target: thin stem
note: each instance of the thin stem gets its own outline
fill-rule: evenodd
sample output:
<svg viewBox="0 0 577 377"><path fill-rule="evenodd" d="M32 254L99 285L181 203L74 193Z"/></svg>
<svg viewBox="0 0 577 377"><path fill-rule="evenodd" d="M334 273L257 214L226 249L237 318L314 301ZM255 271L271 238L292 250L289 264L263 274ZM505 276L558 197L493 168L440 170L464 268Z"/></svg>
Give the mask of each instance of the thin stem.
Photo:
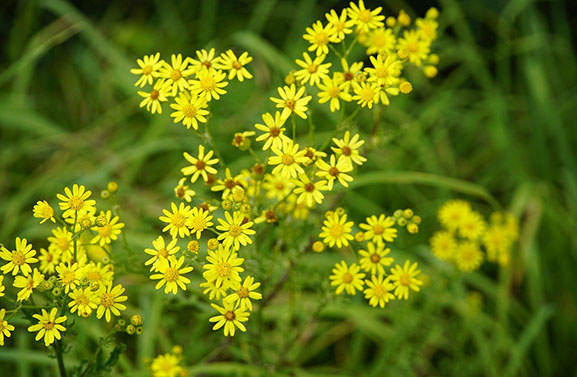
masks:
<svg viewBox="0 0 577 377"><path fill-rule="evenodd" d="M295 140L296 140L296 128L295 117L294 113L291 117L292 125L292 139Z"/></svg>
<svg viewBox="0 0 577 377"><path fill-rule="evenodd" d="M62 342L58 341L54 343L54 347L56 352L58 366L59 372L60 377L67 377L67 374L66 369L64 364L62 348L62 347L60 343Z"/></svg>
<svg viewBox="0 0 577 377"><path fill-rule="evenodd" d="M73 237L74 249L74 260L75 264L78 260L77 257L77 237ZM78 212L75 212L75 216L73 228L72 230L75 234L76 236L76 229L78 214Z"/></svg>

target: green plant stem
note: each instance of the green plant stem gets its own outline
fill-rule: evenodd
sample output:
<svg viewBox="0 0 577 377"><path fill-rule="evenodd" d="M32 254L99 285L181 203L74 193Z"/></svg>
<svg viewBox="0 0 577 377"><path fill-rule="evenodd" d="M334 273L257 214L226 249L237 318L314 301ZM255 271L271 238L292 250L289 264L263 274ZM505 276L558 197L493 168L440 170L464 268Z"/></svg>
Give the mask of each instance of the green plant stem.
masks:
<svg viewBox="0 0 577 377"><path fill-rule="evenodd" d="M291 117L292 127L292 139L295 140L296 140L296 128L295 117L294 113Z"/></svg>
<svg viewBox="0 0 577 377"><path fill-rule="evenodd" d="M62 346L60 341L58 341L54 343L54 348L55 348L58 366L59 372L60 377L67 377L67 374L63 358Z"/></svg>

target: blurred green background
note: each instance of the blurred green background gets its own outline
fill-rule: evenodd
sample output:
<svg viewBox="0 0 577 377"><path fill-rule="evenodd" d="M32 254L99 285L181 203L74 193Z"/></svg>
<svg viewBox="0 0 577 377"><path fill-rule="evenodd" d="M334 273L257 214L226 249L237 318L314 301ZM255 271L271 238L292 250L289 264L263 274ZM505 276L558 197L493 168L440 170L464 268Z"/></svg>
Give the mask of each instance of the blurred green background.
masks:
<svg viewBox="0 0 577 377"><path fill-rule="evenodd" d="M144 359L169 350L172 344L183 344L191 375L270 375L328 376L333 375L399 376L418 375L505 376L577 376L577 234L577 133L574 125L577 114L576 5L559 1L366 1L367 7L384 6L385 16L404 8L415 18L434 5L440 10L440 36L435 48L440 57L439 76L430 81L414 70L407 73L415 89L412 95L394 99L384 113L373 146L352 190L342 193L343 205L357 222L374 213L409 207L424 217L420 235L399 240L398 251L420 261L430 281L421 294L384 310L370 309L360 298L350 305L321 307L321 321L311 329L308 320L316 311L314 289L297 289L303 277L292 279L287 289L298 290L300 307L284 322L283 310L294 297L271 304L263 315L270 320L230 342L209 330L207 305L190 300L170 304L143 279L127 282L147 322L144 335L131 343L116 375L144 375ZM2 0L0 8L0 242L11 245L17 234L38 241L50 231L32 218L32 207L37 200L54 198L66 185L79 182L98 192L111 179L120 183L119 199L130 245L138 251L148 246L161 227L157 217L170 200L184 163L181 152L196 150L197 141L180 125L174 125L168 115L152 116L138 108L139 101L129 72L138 57L159 51L166 60L172 52L191 56L200 48L247 50L255 58L249 67L255 78L242 86L232 82L211 120L212 133L230 165L238 170L251 160L229 144L234 132L251 129L262 113L274 109L268 99L306 46L303 30L332 7L340 11L348 2L299 0L189 1L166 0L102 2L51 0ZM426 240L437 227L436 210L447 198L466 198L488 216L492 197L521 218L522 232L510 269L499 271L491 265L474 274L458 274L430 256ZM0 348L0 363L16 369L1 368L0 376L51 375L54 363L24 329L26 323L20 323L10 347ZM319 283L328 276L333 258L316 269L320 260L303 256L298 268L320 274ZM334 118L315 104L320 141L334 128ZM366 136L372 127L373 113L363 112L357 126ZM78 344L87 344L98 335L97 325L78 334ZM265 353L245 360L253 346ZM293 344L286 344L285 334L294 334ZM308 127L302 123L304 141ZM273 287L262 284L266 294ZM82 358L82 349L72 357Z"/></svg>

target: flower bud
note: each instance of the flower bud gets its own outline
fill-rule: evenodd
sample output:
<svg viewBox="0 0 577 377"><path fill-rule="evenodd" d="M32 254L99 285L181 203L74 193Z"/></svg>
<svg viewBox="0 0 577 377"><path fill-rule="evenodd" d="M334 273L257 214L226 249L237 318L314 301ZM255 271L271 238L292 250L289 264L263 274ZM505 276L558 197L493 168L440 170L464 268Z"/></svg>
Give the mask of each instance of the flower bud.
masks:
<svg viewBox="0 0 577 377"><path fill-rule="evenodd" d="M319 253L323 251L325 246L324 247L324 243L320 241L317 241L313 243L312 248L315 252Z"/></svg>
<svg viewBox="0 0 577 377"><path fill-rule="evenodd" d="M109 181L107 185L107 190L111 193L115 193L118 189L118 183L114 181Z"/></svg>
<svg viewBox="0 0 577 377"><path fill-rule="evenodd" d="M199 254L198 253L200 246L199 242L195 240L191 240L193 241L188 242L187 246L187 250L192 253L197 254Z"/></svg>
<svg viewBox="0 0 577 377"><path fill-rule="evenodd" d="M133 325L131 324L126 327L126 333L130 335L131 335L135 334L136 330L136 327Z"/></svg>
<svg viewBox="0 0 577 377"><path fill-rule="evenodd" d="M143 327L137 327L136 329L136 333L137 335L141 335L143 332Z"/></svg>
<svg viewBox="0 0 577 377"><path fill-rule="evenodd" d="M107 190L102 190L100 194L101 198L104 199L108 199L110 196L110 192Z"/></svg>
<svg viewBox="0 0 577 377"><path fill-rule="evenodd" d="M364 232L360 231L356 233L355 233L354 237L357 242L361 242L365 241L365 237Z"/></svg>
<svg viewBox="0 0 577 377"><path fill-rule="evenodd" d="M141 315L138 314L134 314L130 319L131 324L135 326L140 326L143 324L143 320Z"/></svg>
<svg viewBox="0 0 577 377"><path fill-rule="evenodd" d="M107 215L101 214L96 218L96 223L98 227L103 227L107 225L108 224L108 220L106 216Z"/></svg>
<svg viewBox="0 0 577 377"><path fill-rule="evenodd" d="M218 247L220 243L219 242L216 238L212 238L207 241L207 248L210 250L216 250Z"/></svg>

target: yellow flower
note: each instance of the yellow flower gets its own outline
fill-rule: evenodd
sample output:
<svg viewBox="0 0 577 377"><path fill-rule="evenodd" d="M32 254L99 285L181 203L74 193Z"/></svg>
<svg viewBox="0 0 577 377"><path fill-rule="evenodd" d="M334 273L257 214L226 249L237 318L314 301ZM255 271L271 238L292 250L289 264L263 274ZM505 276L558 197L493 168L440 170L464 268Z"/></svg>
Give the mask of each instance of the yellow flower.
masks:
<svg viewBox="0 0 577 377"><path fill-rule="evenodd" d="M394 286L390 281L389 277L386 278L382 275L373 275L370 280L365 281L367 288L364 290L365 298L369 300L369 304L374 307L379 306L384 309L386 303L396 298L392 293Z"/></svg>
<svg viewBox="0 0 577 377"><path fill-rule="evenodd" d="M59 252L63 254L70 255L74 252L73 234L64 227L58 227L52 230L53 236L48 237L49 243L50 241L49 250Z"/></svg>
<svg viewBox="0 0 577 377"><path fill-rule="evenodd" d="M397 19L400 25L404 27L406 27L410 25L411 19L409 15L407 14L405 10L401 9L398 14Z"/></svg>
<svg viewBox="0 0 577 377"><path fill-rule="evenodd" d="M232 175L229 168L225 168L225 178L221 180L217 180L211 188L211 190L216 192L223 191L222 198L227 198L233 189L238 186L242 187L246 185L243 181L243 175L238 175L234 177Z"/></svg>
<svg viewBox="0 0 577 377"><path fill-rule="evenodd" d="M483 259L483 254L477 243L472 241L463 241L458 244L456 250L454 254L454 259L455 263L460 270L468 272L477 270L481 266Z"/></svg>
<svg viewBox="0 0 577 377"><path fill-rule="evenodd" d="M390 217L389 217L382 214L378 217L375 215L366 218L366 224L362 223L359 225L361 229L365 230L365 239L370 240L374 242L392 242L397 236L397 229L392 227L395 225L395 221Z"/></svg>
<svg viewBox="0 0 577 377"><path fill-rule="evenodd" d="M204 123L208 122L206 117L210 112L206 110L207 106L206 100L203 96L192 95L185 91L180 93L178 97L175 98L175 103L170 104L170 108L177 110L169 115L174 118L174 123L182 122L189 130L192 125L193 130L198 130L198 122Z"/></svg>
<svg viewBox="0 0 577 377"><path fill-rule="evenodd" d="M249 236L255 234L256 232L250 228L254 223L251 221L245 221L245 218L243 214L239 212L234 212L232 217L229 212L225 212L226 221L222 219L217 219L220 224L216 226L217 230L224 232L218 236L218 240L222 240L224 246L230 248L235 251L240 249L240 245L245 246L252 243L252 241Z"/></svg>
<svg viewBox="0 0 577 377"><path fill-rule="evenodd" d="M352 221L347 222L347 214L340 216L336 213L331 214L327 215L323 223L322 232L318 235L324 240L322 241L332 247L336 244L338 248L349 245L349 240L353 239L351 233L354 222Z"/></svg>
<svg viewBox="0 0 577 377"><path fill-rule="evenodd" d="M272 174L280 173L285 178L296 178L298 174L304 174L304 169L299 165L307 161L306 152L303 150L299 151L299 145L294 143L290 138L288 141L283 141L282 148L278 148L272 145L271 149L275 156L270 156L268 160L268 165L278 165L273 169Z"/></svg>
<svg viewBox="0 0 577 377"><path fill-rule="evenodd" d="M256 300L262 300L262 294L254 291L262 285L258 282L255 283L253 277L247 276L242 284L236 291L225 298L225 300L236 304L236 306L242 309L247 309L251 312L253 309L251 299Z"/></svg>
<svg viewBox="0 0 577 377"><path fill-rule="evenodd" d="M58 279L64 287L65 293L69 293L69 290L74 290L80 283L80 277L79 264L77 263L70 264L70 262L65 263L61 263L56 267L56 271L58 274Z"/></svg>
<svg viewBox="0 0 577 377"><path fill-rule="evenodd" d="M295 72L296 78L304 85L308 83L310 85L316 85L320 83L320 81L326 78L329 78L329 67L333 64L329 63L322 64L326 56L327 55L317 55L313 61L308 53L304 51L303 56L304 60L296 59L296 64L303 68Z"/></svg>
<svg viewBox="0 0 577 377"><path fill-rule="evenodd" d="M195 190L189 189L189 185L185 185L186 179L187 178L181 178L178 183L176 187L174 188L175 196L186 201L190 203L192 199L196 194Z"/></svg>
<svg viewBox="0 0 577 377"><path fill-rule="evenodd" d="M161 103L169 101L167 97L171 95L171 81L159 79L154 85L153 88L150 92L138 91L138 95L144 98L139 105L141 108L146 106L147 111L149 111L153 114L157 113L162 115L162 107Z"/></svg>
<svg viewBox="0 0 577 377"><path fill-rule="evenodd" d="M308 166L327 156L327 154L312 147L306 147L303 149L305 152L305 157L308 159L304 163L305 166Z"/></svg>
<svg viewBox="0 0 577 377"><path fill-rule="evenodd" d="M69 296L72 300L68 304L71 313L75 313L77 311L78 315L85 318L90 316L93 310L98 307L98 298L95 292L93 292L89 286L83 289L79 288L70 293Z"/></svg>
<svg viewBox="0 0 577 377"><path fill-rule="evenodd" d="M435 20L429 18L425 19L418 18L415 23L417 27L417 31L419 32L422 39L431 41L435 40L437 36L437 32L438 24Z"/></svg>
<svg viewBox="0 0 577 377"><path fill-rule="evenodd" d="M426 61L429 53L430 53L430 45L431 41L429 40L422 39L421 35L422 34L415 30L405 30L403 34L403 38L398 39L397 48L400 51L406 51L409 61L417 66L421 65L423 61Z"/></svg>
<svg viewBox="0 0 577 377"><path fill-rule="evenodd" d="M337 160L335 154L331 155L328 163L321 159L317 160L316 165L320 170L315 174L327 180L329 190L333 190L334 181L337 180L345 187L349 187L348 182L354 181L352 177L346 173L353 171L351 161L342 155Z"/></svg>
<svg viewBox="0 0 577 377"><path fill-rule="evenodd" d="M220 62L221 57L215 57L215 49L211 48L208 52L204 49L198 50L196 51L196 55L198 59L188 58L191 64L195 71L195 72L199 72L202 68L209 69L214 69Z"/></svg>
<svg viewBox="0 0 577 377"><path fill-rule="evenodd" d="M124 228L125 224L118 222L120 217L116 216L112 217L112 212L109 210L105 212L101 210L100 215L106 218L106 224L103 226L97 226L92 229L97 231L97 235L89 242L91 243L98 243L101 247L111 243L113 240L117 240L122 228Z"/></svg>
<svg viewBox="0 0 577 377"><path fill-rule="evenodd" d="M253 131L244 131L242 132L238 132L234 134L232 142L232 145L244 151L249 149L251 145L251 142L250 137L254 136L256 133Z"/></svg>
<svg viewBox="0 0 577 377"><path fill-rule="evenodd" d="M213 282L215 287L222 287L226 290L230 287L235 287L239 285L241 281L240 272L245 270L240 266L244 263L244 258L239 258L237 253L220 244L216 250L209 250L206 259L208 263L203 266L206 271L203 272L203 277L209 282Z"/></svg>
<svg viewBox="0 0 577 377"><path fill-rule="evenodd" d="M367 245L367 250L359 250L359 254L361 258L359 262L362 269L368 273L374 275L376 274L381 275L385 274L384 266L385 267L389 266L393 263L394 259L386 256L392 251L388 248L385 249L384 244L380 243L376 243L368 242Z"/></svg>
<svg viewBox="0 0 577 377"><path fill-rule="evenodd" d="M60 262L60 260L62 253L60 250L54 248L52 249L49 248L48 250L41 248L40 251L39 262L40 260L40 271L44 273L50 274L54 274L55 268Z"/></svg>
<svg viewBox="0 0 577 377"><path fill-rule="evenodd" d="M255 124L255 128L264 133L256 138L256 141L265 141L262 149L266 150L273 146L278 149L282 148L282 143L291 140L283 133L287 130L284 126L285 120L277 110L274 117L268 112L262 115L264 125L257 123Z"/></svg>
<svg viewBox="0 0 577 377"><path fill-rule="evenodd" d="M120 303L127 301L127 296L123 296L125 289L122 285L119 284L113 287L112 288L112 283L108 283L106 287L100 294L98 298L97 318L101 319L104 315L107 323L111 321L111 313L117 316L121 315L120 311L126 309L125 305Z"/></svg>
<svg viewBox="0 0 577 377"><path fill-rule="evenodd" d="M331 112L339 111L340 107L340 103L339 99L348 102L352 100L352 98L348 91L346 82L342 82L336 79L330 79L329 77L325 77L322 84L320 83L317 85L319 89L319 103L324 103L329 102Z"/></svg>
<svg viewBox="0 0 577 377"><path fill-rule="evenodd" d="M217 68L220 69L229 71L228 80L232 80L236 77L238 81L243 82L245 78L250 79L254 76L244 67L254 59L248 55L248 52L244 52L237 58L233 51L230 49L220 55L220 61Z"/></svg>
<svg viewBox="0 0 577 377"><path fill-rule="evenodd" d="M5 309L0 309L0 346L4 346L5 342L4 338L7 337L8 339L11 335L11 331L14 331L15 327L7 322L5 319L5 315L6 311Z"/></svg>
<svg viewBox="0 0 577 377"><path fill-rule="evenodd" d="M353 89L355 94L352 96L352 100L354 100L363 107L367 106L370 110L377 99L380 87L375 83L361 82L363 83L353 83Z"/></svg>
<svg viewBox="0 0 577 377"><path fill-rule="evenodd" d="M38 341L43 338L45 346L47 347L54 343L55 339L60 340L61 336L60 332L66 331L66 327L60 324L67 320L66 316L57 317L58 308L52 308L49 314L45 309L42 309L42 314L34 314L33 317L38 320L38 324L28 327L28 332L38 332L34 340Z"/></svg>
<svg viewBox="0 0 577 377"><path fill-rule="evenodd" d="M248 321L249 317L249 312L242 308L234 308L234 303L226 301L223 301L223 308L213 303L210 305L220 313L220 315L214 316L209 319L210 322L217 322L213 327L213 330L217 330L224 326L224 336L234 336L236 327L245 333L246 329L242 322Z"/></svg>
<svg viewBox="0 0 577 377"><path fill-rule="evenodd" d="M393 29L379 28L374 30L370 31L367 37L367 42L368 46L366 51L367 55L378 54L383 54L387 56L391 55L393 53L396 43L396 38L392 30Z"/></svg>
<svg viewBox="0 0 577 377"><path fill-rule="evenodd" d="M0 275L0 297L2 297L6 294L4 292L5 290L5 286L3 284L4 275Z"/></svg>
<svg viewBox="0 0 577 377"><path fill-rule="evenodd" d="M227 86L229 82L223 81L226 77L225 73L219 70L208 69L204 67L197 73L197 78L190 81L190 91L200 97L204 97L207 102L211 101L213 99L220 100L220 96L227 93L223 88Z"/></svg>
<svg viewBox="0 0 577 377"><path fill-rule="evenodd" d="M480 213L471 210L466 213L465 214L460 222L459 233L461 236L469 240L477 240L482 237L486 229L486 223L483 217Z"/></svg>
<svg viewBox="0 0 577 377"><path fill-rule="evenodd" d="M383 26L383 21L385 17L380 14L382 7L378 7L374 10L366 9L363 0L359 0L358 5L350 1L349 8L347 7L348 15L353 22L356 26L357 31L364 31L366 32L372 29L378 28Z"/></svg>
<svg viewBox="0 0 577 377"><path fill-rule="evenodd" d="M403 67L401 62L394 55L390 55L383 59L383 58L380 54L376 58L370 55L370 60L373 66L374 67L368 67L364 70L370 75L367 82L375 82L379 85L390 86L396 83Z"/></svg>
<svg viewBox="0 0 577 377"><path fill-rule="evenodd" d="M305 87L300 87L297 92L296 85L292 84L289 86L279 87L277 90L281 98L270 97L270 100L275 103L277 108L283 109L281 115L283 119L288 118L291 114L295 114L306 120L307 118L306 111L308 110L307 105L312 98L312 96L304 96L305 92Z"/></svg>
<svg viewBox="0 0 577 377"><path fill-rule="evenodd" d="M40 218L42 219L40 223L41 224L48 220L53 221L51 222L55 223L54 212L54 210L47 201L38 201L36 205L34 206L33 211L33 216L36 218Z"/></svg>
<svg viewBox="0 0 577 377"><path fill-rule="evenodd" d="M188 58L183 59L182 54L174 55L171 56L171 65L166 61L160 69L158 76L164 79L168 85L167 89L170 93L171 96L176 96L177 93L185 90L189 85L187 77L194 73L194 68L188 68Z"/></svg>
<svg viewBox="0 0 577 377"><path fill-rule="evenodd" d="M289 195L293 188L294 188L294 184L288 180L281 174L266 174L264 178L263 188L266 190L266 197L270 199L282 200L284 198Z"/></svg>
<svg viewBox="0 0 577 377"><path fill-rule="evenodd" d="M335 76L336 80L345 84L344 88L349 91L352 85L356 81L358 77L362 72L363 62L355 62L349 65L345 58L341 59L342 72L335 72Z"/></svg>
<svg viewBox="0 0 577 377"><path fill-rule="evenodd" d="M183 275L193 271L193 266L182 267L185 259L182 255L178 260L173 254L167 258L160 260L156 268L159 273L151 275L149 279L156 280L161 279L154 288L159 289L165 285L165 289L164 290L165 294L172 293L176 296L179 286L182 290L186 290L186 284L190 283L189 279Z"/></svg>
<svg viewBox="0 0 577 377"><path fill-rule="evenodd" d="M395 286L394 294L399 299L403 299L407 300L409 296L409 290L420 291L420 287L423 282L415 277L420 274L420 270L417 269L418 266L416 262L411 265L407 259L403 267L397 264L391 269L390 278Z"/></svg>
<svg viewBox="0 0 577 377"><path fill-rule="evenodd" d="M33 257L36 255L36 251L32 249L32 245L27 243L27 239L17 237L15 241L16 250L10 251L3 246L0 246L0 258L1 258L9 262L0 267L0 270L5 274L12 272L12 275L17 275L20 270L24 276L26 276L31 273L32 269L29 264L37 263L38 259Z"/></svg>
<svg viewBox="0 0 577 377"><path fill-rule="evenodd" d="M112 283L114 276L113 269L111 265L105 265L103 266L99 263L90 262L81 268L80 271L81 280L83 279L87 279L89 283L92 290L100 292L105 288L107 284Z"/></svg>
<svg viewBox="0 0 577 377"><path fill-rule="evenodd" d="M457 242L452 233L447 231L437 231L433 236L430 241L431 250L436 257L443 260L451 260L453 257L457 246Z"/></svg>
<svg viewBox="0 0 577 377"><path fill-rule="evenodd" d="M357 290L363 290L365 274L360 272L360 268L357 264L353 263L348 267L344 260L336 264L332 271L330 278L332 286L337 286L336 291L336 295L341 294L344 290L349 295L354 295Z"/></svg>
<svg viewBox="0 0 577 377"><path fill-rule="evenodd" d="M187 221L186 226L190 229L192 234L196 233L197 240L200 239L203 231L214 224L210 221L213 217L209 212L197 207L193 207L191 212Z"/></svg>
<svg viewBox="0 0 577 377"><path fill-rule="evenodd" d="M209 151L205 154L205 149L203 145L199 145L198 154L197 159L186 152L184 154L185 159L192 165L181 169L181 172L185 175L191 175L191 181L193 184L197 180L200 175L206 183L208 180L208 174L217 174L217 170L211 166L219 162L217 158L211 159L215 152Z"/></svg>
<svg viewBox="0 0 577 377"><path fill-rule="evenodd" d="M309 207L313 207L315 202L321 204L324 198L322 191L328 191L327 180L321 180L314 182L311 181L306 174L299 174L299 178L293 181L297 187L295 187L294 192L295 194L299 195L297 199L297 204L304 203Z"/></svg>
<svg viewBox="0 0 577 377"><path fill-rule="evenodd" d="M514 240L509 234L504 226L492 224L483 235L482 240L487 252L487 260L494 262L503 262L508 260Z"/></svg>
<svg viewBox="0 0 577 377"><path fill-rule="evenodd" d="M225 296L228 288L229 287L225 288L224 285L217 286L216 284L216 280L212 281L206 281L200 284L200 288L204 288L203 293L203 294L208 295L210 300L219 300L220 298Z"/></svg>
<svg viewBox="0 0 577 377"><path fill-rule="evenodd" d="M329 11L331 12L324 14L327 20L329 25L332 26L332 30L330 30L335 39L334 42L338 43L339 42L345 39L346 35L352 33L352 28L354 25L354 20L347 20L347 10L343 9L340 15L333 9Z"/></svg>
<svg viewBox="0 0 577 377"><path fill-rule="evenodd" d="M136 81L135 86L143 87L148 84L148 85L152 85L154 79L159 76L158 70L164 65L164 61L160 59L160 53L156 53L155 55L144 56L143 59L137 59L137 63L139 66L139 68L130 69L131 74L140 75L142 76Z"/></svg>
<svg viewBox="0 0 577 377"><path fill-rule="evenodd" d="M449 230L453 231L460 227L463 220L467 214L471 212L471 208L469 203L463 200L449 200L443 204L440 208L437 215L439 220L441 224Z"/></svg>
<svg viewBox="0 0 577 377"><path fill-rule="evenodd" d="M71 191L67 186L64 190L66 195L57 194L58 199L62 202L59 203L60 209L64 211L63 217L73 217L79 212L94 207L95 203L95 200L87 200L91 195L91 191L85 191L85 187L81 185L74 184Z"/></svg>
<svg viewBox="0 0 577 377"><path fill-rule="evenodd" d="M178 237L183 238L190 235L190 231L186 225L186 223L190 217L191 211L191 207L181 202L178 208L175 203L171 203L171 207L172 213L166 209L162 209L165 216L160 216L159 219L164 222L169 224L163 228L163 232L170 231L171 236L174 238Z"/></svg>
<svg viewBox="0 0 577 377"><path fill-rule="evenodd" d="M147 248L143 251L147 254L153 257L145 262L145 266L152 265L151 271L157 271L157 265L161 260L165 260L170 256L177 253L179 251L180 247L176 245L178 239L174 238L166 245L163 237L159 236L157 239L152 241L154 249Z"/></svg>
<svg viewBox="0 0 577 377"><path fill-rule="evenodd" d="M13 286L17 288L21 288L17 295L17 301L21 302L28 299L32 293L34 289L38 287L40 283L44 281L44 276L39 270L35 268L33 272L26 277L20 275L16 276L14 281Z"/></svg>
<svg viewBox="0 0 577 377"><path fill-rule="evenodd" d="M157 356L152 362L150 367L152 372L152 377L175 377L182 376L184 370L179 364L179 358L176 356L168 353L166 354Z"/></svg>
<svg viewBox="0 0 577 377"><path fill-rule="evenodd" d="M328 24L324 27L321 21L317 21L310 27L305 28L306 34L303 35L303 38L311 44L308 49L308 51L316 51L317 56L321 55L325 55L329 53L328 44L330 43L334 43L339 41L337 33L332 24Z"/></svg>

